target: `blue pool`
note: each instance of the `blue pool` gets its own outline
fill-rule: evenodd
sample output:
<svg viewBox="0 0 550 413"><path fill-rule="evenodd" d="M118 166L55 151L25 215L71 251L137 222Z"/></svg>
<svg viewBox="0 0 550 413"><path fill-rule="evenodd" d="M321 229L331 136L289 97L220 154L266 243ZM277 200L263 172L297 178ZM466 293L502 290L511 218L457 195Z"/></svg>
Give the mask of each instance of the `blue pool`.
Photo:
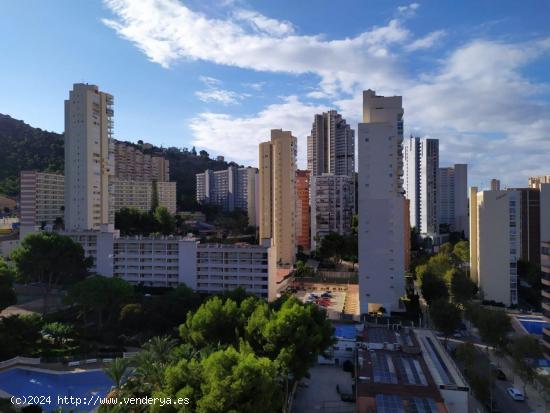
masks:
<svg viewBox="0 0 550 413"><path fill-rule="evenodd" d="M531 317L519 316L515 317L522 326L529 334L538 335L542 335L542 331L543 327L550 328L550 323L545 322L542 317Z"/></svg>
<svg viewBox="0 0 550 413"><path fill-rule="evenodd" d="M52 373L32 370L21 368L14 368L0 373L0 389L14 396L51 396L51 404L42 406L44 411L49 412L58 407L58 396L62 397L67 396L80 397L83 401L85 397L87 402L90 398L99 397L105 397L109 391L113 383L109 377L102 371L94 371L67 373ZM77 412L87 412L93 409L95 406L79 406L76 410L73 404L72 409ZM71 410L71 406L65 405L67 412Z"/></svg>
<svg viewBox="0 0 550 413"><path fill-rule="evenodd" d="M339 339L342 339L355 340L357 335L357 331L354 325L344 324L335 324L334 327L334 336Z"/></svg>

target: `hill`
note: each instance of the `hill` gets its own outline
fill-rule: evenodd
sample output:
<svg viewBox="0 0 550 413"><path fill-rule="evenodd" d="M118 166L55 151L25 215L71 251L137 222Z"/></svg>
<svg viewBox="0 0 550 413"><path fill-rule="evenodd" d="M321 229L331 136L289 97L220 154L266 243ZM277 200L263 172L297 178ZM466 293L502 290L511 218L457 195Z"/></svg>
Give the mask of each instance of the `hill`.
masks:
<svg viewBox="0 0 550 413"><path fill-rule="evenodd" d="M20 120L15 119L7 115L0 114L0 194L12 196L17 196L19 192L19 174L21 170L34 170L63 173L64 165L64 150L63 135L33 127ZM170 161L170 179L177 182L177 200L179 209L193 209L195 205L195 174L202 172L207 169L220 170L228 167L230 163L211 159L206 151L195 152L195 147L191 150L175 148L162 148L140 142L134 146L141 148L143 152L161 155Z"/></svg>

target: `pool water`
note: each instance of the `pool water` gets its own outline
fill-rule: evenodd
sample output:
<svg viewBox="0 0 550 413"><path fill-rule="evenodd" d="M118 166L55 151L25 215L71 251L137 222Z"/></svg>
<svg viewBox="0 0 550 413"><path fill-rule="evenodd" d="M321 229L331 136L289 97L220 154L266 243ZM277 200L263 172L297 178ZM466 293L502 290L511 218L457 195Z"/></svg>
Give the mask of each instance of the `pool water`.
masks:
<svg viewBox="0 0 550 413"><path fill-rule="evenodd" d="M97 397L105 397L111 388L113 383L109 377L102 371L93 371L66 373L54 373L18 368L14 368L0 373L0 389L14 396L24 397L33 396L51 396L51 404L41 406L46 413L54 410L58 407L64 407L70 412L71 406L67 405L63 406L58 404L58 397L70 396L89 399ZM73 411L82 412L89 412L97 406L85 406L81 405ZM74 405L71 409L75 409Z"/></svg>
<svg viewBox="0 0 550 413"><path fill-rule="evenodd" d="M518 321L524 328L529 334L538 335L542 335L542 331L544 327L550 328L550 323L545 322L543 318L529 317L516 317Z"/></svg>

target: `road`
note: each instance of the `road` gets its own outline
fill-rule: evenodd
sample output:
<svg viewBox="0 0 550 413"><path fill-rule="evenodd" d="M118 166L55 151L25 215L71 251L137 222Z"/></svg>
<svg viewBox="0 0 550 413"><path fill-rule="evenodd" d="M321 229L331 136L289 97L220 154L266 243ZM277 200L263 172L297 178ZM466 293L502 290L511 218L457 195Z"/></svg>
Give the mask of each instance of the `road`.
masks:
<svg viewBox="0 0 550 413"><path fill-rule="evenodd" d="M508 394L506 390L510 387L515 387L522 391L524 390L519 382L514 383L514 376L508 367L501 366L506 375L507 380L495 380L493 390L492 397L496 406L503 413L528 413L536 411L535 407L529 405L529 400L521 402L513 400ZM465 342L465 341L472 342L479 350L481 357L488 366L490 362L487 352L494 349L491 347L480 343L477 337L470 336L464 339L458 339L452 338L448 339L448 342L458 344Z"/></svg>

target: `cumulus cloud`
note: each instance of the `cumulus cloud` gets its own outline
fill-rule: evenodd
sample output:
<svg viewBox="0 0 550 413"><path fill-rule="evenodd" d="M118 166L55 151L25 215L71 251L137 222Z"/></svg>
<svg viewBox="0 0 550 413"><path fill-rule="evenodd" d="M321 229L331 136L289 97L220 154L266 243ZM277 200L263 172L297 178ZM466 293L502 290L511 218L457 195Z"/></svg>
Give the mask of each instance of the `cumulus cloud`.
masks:
<svg viewBox="0 0 550 413"><path fill-rule="evenodd" d="M251 96L246 93L239 93L221 88L222 81L216 78L205 76L200 76L199 80L208 87L206 90L198 91L194 93L202 102L211 102L220 103L224 105L236 104L245 98Z"/></svg>
<svg viewBox="0 0 550 413"><path fill-rule="evenodd" d="M258 143L270 140L270 129L279 129L290 130L298 139L298 159L301 166L305 166L306 137L311 130L312 114L327 110L326 106L303 103L296 95L283 98L282 102L272 104L253 116L246 117L232 116L228 114L207 112L200 114L190 121L190 127L194 134L194 145L210 149L246 164L257 165L258 159Z"/></svg>
<svg viewBox="0 0 550 413"><path fill-rule="evenodd" d="M215 150L242 161L257 164L257 143L268 138L270 129L280 127L294 132L301 140L303 149L313 115L322 109L306 99L331 99L352 124L360 120L362 88L371 88L382 94L399 94L404 96L406 127L418 134L440 138L442 157L445 163L466 162L472 165L472 183L495 175L512 184L525 184L526 174L544 163L543 154L550 152L550 104L541 94L549 92L549 86L531 81L524 73L529 64L550 51L550 38L521 42L505 42L470 39L454 49L445 49L445 53L428 71L419 74L409 71L405 55L436 46L443 40L446 31L436 30L418 39L404 24L419 10L419 3L398 7L395 17L386 23L369 29L353 37L329 40L322 35L300 35L291 23L272 19L252 11L238 10L225 19L215 19L193 11L176 0L105 0L115 17L103 22L141 49L149 59L166 67L179 60L199 60L257 71L295 74L312 73L319 76L319 86L302 98L291 95L252 116L244 117L208 112L200 114L190 122L196 145ZM218 95L217 100L232 103L239 98ZM219 85L209 85L211 91L220 89Z"/></svg>
<svg viewBox="0 0 550 413"><path fill-rule="evenodd" d="M438 30L433 32L432 32L425 36L426 37L419 38L415 40L404 48L408 51L414 51L418 50L431 48L438 43L445 37L446 33L444 30Z"/></svg>

